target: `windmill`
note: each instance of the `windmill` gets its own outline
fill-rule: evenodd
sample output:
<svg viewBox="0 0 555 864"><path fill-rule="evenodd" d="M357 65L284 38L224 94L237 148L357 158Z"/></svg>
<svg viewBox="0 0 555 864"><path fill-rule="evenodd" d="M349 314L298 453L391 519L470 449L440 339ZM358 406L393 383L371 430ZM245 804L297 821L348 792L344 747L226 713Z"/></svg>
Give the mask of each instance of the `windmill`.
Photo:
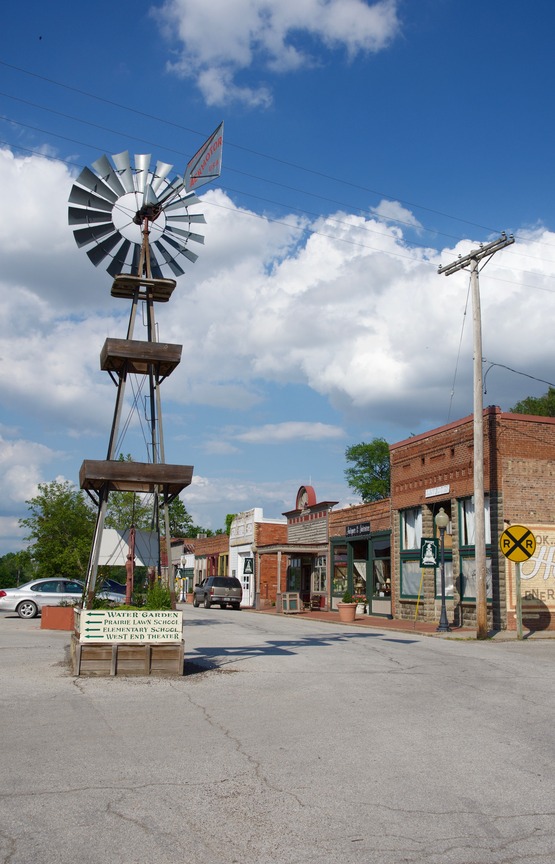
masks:
<svg viewBox="0 0 555 864"><path fill-rule="evenodd" d="M182 346L158 342L155 315L155 302L168 302L176 286L176 278L184 274L183 263L195 263L198 256L190 244L204 244L204 237L191 229L205 222L204 214L189 211L200 203L195 190L220 175L223 140L223 122L189 161L183 176L169 180L173 165L159 161L151 168L151 155L134 155L133 166L127 150L108 158L105 154L80 172L70 192L68 217L77 245L84 248L93 265L106 264L106 270L113 279L111 295L131 302L126 339L106 339L101 354L101 369L109 373L117 388L117 392L106 461L84 460L80 470L80 484L97 506L97 518L87 573L84 608L91 603L94 596L102 534L110 491L150 492L154 497L154 521L159 535L159 508L163 506L169 570L171 564L168 505L192 480L193 466L167 465L165 461L160 384L180 363ZM124 462L115 459L127 378L131 373L148 378L149 463ZM140 302L146 308L146 341L133 338ZM173 582L170 578L169 583L173 598Z"/></svg>

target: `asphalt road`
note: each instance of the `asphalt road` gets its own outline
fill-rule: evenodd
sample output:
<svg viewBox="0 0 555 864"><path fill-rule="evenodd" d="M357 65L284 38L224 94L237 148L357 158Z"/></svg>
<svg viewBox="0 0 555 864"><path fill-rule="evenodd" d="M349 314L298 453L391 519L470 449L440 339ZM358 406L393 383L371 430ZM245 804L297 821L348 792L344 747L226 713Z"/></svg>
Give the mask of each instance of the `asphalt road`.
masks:
<svg viewBox="0 0 555 864"><path fill-rule="evenodd" d="M0 613L0 863L5 864L267 864L544 864L555 861L554 777L555 641L495 643L443 640L256 613L186 608L186 672L183 678L73 678L66 663L68 634L40 630L40 623Z"/></svg>

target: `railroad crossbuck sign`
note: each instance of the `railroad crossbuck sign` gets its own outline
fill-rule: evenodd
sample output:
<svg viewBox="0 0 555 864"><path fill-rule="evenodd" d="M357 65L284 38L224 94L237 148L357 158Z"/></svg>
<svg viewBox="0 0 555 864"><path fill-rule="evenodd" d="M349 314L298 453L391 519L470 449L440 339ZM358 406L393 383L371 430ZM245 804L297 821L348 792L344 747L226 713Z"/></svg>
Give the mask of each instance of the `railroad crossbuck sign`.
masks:
<svg viewBox="0 0 555 864"><path fill-rule="evenodd" d="M522 562L527 560L534 554L536 547L536 538L530 529L521 525L511 525L501 533L499 544L501 551L505 557L514 562Z"/></svg>

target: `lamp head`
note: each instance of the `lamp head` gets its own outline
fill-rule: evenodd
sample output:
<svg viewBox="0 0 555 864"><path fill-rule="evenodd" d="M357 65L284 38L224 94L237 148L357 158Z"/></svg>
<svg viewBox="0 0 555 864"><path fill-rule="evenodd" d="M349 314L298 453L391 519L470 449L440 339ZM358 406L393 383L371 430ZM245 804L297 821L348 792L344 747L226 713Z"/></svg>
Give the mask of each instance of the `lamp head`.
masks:
<svg viewBox="0 0 555 864"><path fill-rule="evenodd" d="M437 528L440 530L444 530L448 525L450 520L443 507L441 507L434 520Z"/></svg>

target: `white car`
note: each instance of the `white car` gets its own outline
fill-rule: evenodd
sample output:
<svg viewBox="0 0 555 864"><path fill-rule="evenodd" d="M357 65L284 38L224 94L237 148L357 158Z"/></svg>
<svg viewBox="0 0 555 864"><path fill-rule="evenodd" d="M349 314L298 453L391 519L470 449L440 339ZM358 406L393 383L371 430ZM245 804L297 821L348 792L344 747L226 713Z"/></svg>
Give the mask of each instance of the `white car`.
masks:
<svg viewBox="0 0 555 864"><path fill-rule="evenodd" d="M44 605L78 604L83 596L84 584L78 580L57 577L33 580L16 588L10 588L0 589L0 611L11 612L15 611L22 618L33 618L39 614ZM102 590L96 595L101 599L106 599L115 603L122 604L122 595L111 591Z"/></svg>

